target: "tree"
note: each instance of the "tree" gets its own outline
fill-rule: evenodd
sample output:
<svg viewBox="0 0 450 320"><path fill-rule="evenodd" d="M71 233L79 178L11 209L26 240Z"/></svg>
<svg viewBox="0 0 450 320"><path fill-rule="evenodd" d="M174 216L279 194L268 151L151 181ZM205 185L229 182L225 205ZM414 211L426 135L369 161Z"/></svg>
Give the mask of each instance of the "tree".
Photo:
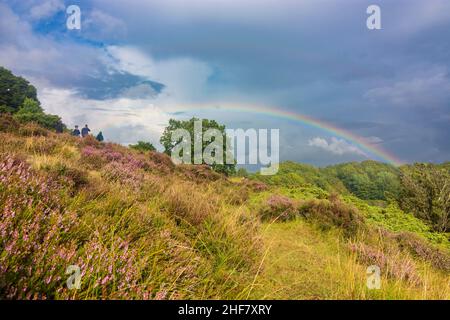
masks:
<svg viewBox="0 0 450 320"><path fill-rule="evenodd" d="M6 106L11 113L17 112L24 102L26 98L36 101L39 106L39 102L37 98L36 88L29 83L28 81L21 77L18 77L12 74L12 72L0 66L0 106ZM5 112L5 108L1 108L0 112Z"/></svg>
<svg viewBox="0 0 450 320"><path fill-rule="evenodd" d="M203 139L205 132L211 129L216 129L223 135L223 143L222 147L223 153L223 162L210 164L211 168L217 172L223 173L227 175L234 174L236 165L234 160L232 164L226 163L227 154L230 152L226 147L227 138L225 130L225 126L220 124L214 120L200 119L194 117L188 120L180 120L170 119L169 124L165 129L160 139L160 143L163 145L165 154L171 155L175 147L182 142L180 138L176 141L173 141L172 134L178 129L184 129L190 134L191 148L191 163L195 163L194 160L195 152L194 143L196 139L201 139L202 143L202 154L212 141L207 141L207 139ZM194 127L196 121L201 121L202 128L202 132L197 134L201 134L201 137L197 136L195 132ZM206 164L204 157L202 157L202 164Z"/></svg>
<svg viewBox="0 0 450 320"><path fill-rule="evenodd" d="M153 145L153 144L149 142L139 141L134 145L130 145L129 147L136 150L144 152L149 151L156 151L156 149Z"/></svg>
<svg viewBox="0 0 450 320"><path fill-rule="evenodd" d="M23 105L19 109L14 115L14 118L20 122L26 123L27 122L35 122L40 125L48 129L52 129L62 133L66 126L62 122L59 116L44 113L38 102L30 98L25 98Z"/></svg>
<svg viewBox="0 0 450 320"><path fill-rule="evenodd" d="M391 195L398 195L400 188L399 169L391 165L370 160L359 163L354 162L336 165L324 168L322 171L335 176L341 180L342 182L349 191L362 199L369 200L386 200Z"/></svg>
<svg viewBox="0 0 450 320"><path fill-rule="evenodd" d="M10 114L14 113L15 110L12 108L6 105L0 105L0 114Z"/></svg>
<svg viewBox="0 0 450 320"><path fill-rule="evenodd" d="M429 222L433 227L433 229L439 232L446 232L450 230L450 170L443 165L425 164L415 164L402 167L401 179L402 191L398 199L400 207L404 210L411 212L416 216Z"/></svg>
<svg viewBox="0 0 450 320"><path fill-rule="evenodd" d="M23 123L30 122L34 122L48 129L52 129L62 133L66 127L62 122L60 116L47 114L43 110L37 97L36 88L23 78L13 75L12 72L0 66L0 113L5 114L12 114L15 120Z"/></svg>
<svg viewBox="0 0 450 320"><path fill-rule="evenodd" d="M43 109L40 106L38 102L34 100L26 97L22 105L16 113L18 115L30 113L34 114L38 114L43 113Z"/></svg>

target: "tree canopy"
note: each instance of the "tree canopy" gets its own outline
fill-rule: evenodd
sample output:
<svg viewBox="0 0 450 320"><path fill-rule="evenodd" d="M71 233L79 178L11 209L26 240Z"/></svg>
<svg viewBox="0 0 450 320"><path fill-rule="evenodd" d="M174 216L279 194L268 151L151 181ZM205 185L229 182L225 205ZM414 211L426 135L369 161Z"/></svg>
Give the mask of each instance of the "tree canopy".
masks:
<svg viewBox="0 0 450 320"><path fill-rule="evenodd" d="M368 160L360 163L354 162L341 164L324 168L323 171L336 177L343 183L348 190L360 198L367 200L386 200L388 196L398 194L399 190L400 190L399 169L389 164Z"/></svg>
<svg viewBox="0 0 450 320"><path fill-rule="evenodd" d="M8 108L11 113L17 112L23 104L26 98L36 101L39 106L39 100L38 102L36 88L32 85L25 79L21 77L16 76L10 71L0 66L0 106L3 106L2 112L6 111L4 108Z"/></svg>
<svg viewBox="0 0 450 320"><path fill-rule="evenodd" d="M440 165L419 163L421 164L407 165L402 167L401 181L402 185L402 190L398 199L400 205L403 210L414 213L418 217L428 222L436 231L443 232L448 232L450 229L450 170L446 164Z"/></svg>
<svg viewBox="0 0 450 320"><path fill-rule="evenodd" d="M40 105L40 103L37 97L36 88L23 78L13 75L12 72L0 66L0 113L10 113L18 121L23 123L28 122L34 122L48 129L52 129L61 132L65 129L65 126L58 115L46 114Z"/></svg>
<svg viewBox="0 0 450 320"><path fill-rule="evenodd" d="M164 146L164 152L170 155L175 147L181 142L181 139L177 141L172 141L172 134L178 129L185 129L190 134L191 140L191 163L194 163L194 142L195 138L194 125L196 121L201 121L202 127L202 138L208 129L217 129L223 134L223 155L224 163L213 163L211 166L213 170L229 175L235 173L236 162L229 164L225 163L227 152L231 152L226 147L227 136L225 130L226 130L225 125L220 124L214 120L204 119L199 119L194 117L188 120L182 120L170 119L169 124L165 129L160 139L160 143ZM202 139L202 153L210 142ZM206 163L203 158L202 164Z"/></svg>

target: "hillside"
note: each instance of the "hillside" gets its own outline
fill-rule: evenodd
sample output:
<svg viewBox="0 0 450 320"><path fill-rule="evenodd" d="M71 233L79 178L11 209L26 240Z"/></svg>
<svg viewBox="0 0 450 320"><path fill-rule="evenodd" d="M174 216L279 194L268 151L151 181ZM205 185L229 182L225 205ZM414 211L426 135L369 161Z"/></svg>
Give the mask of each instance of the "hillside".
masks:
<svg viewBox="0 0 450 320"><path fill-rule="evenodd" d="M174 166L167 155L155 152L142 152L111 143L101 143L90 137L82 139L53 132L31 123L19 124L10 116L2 115L0 131L0 202L2 209L0 225L0 297L5 298L97 299L101 298L142 299L214 298L233 299L260 298L350 299L393 298L450 298L449 276L450 266L449 242L445 234L432 231L428 225L392 204L385 207L373 206L349 193L339 196L313 185L294 186L264 183L254 179L228 178L212 171L206 166ZM379 265L382 271L382 286L380 290L369 290L366 286L366 268L373 264ZM81 286L79 290L69 290L66 285L68 265L78 265L81 271Z"/></svg>

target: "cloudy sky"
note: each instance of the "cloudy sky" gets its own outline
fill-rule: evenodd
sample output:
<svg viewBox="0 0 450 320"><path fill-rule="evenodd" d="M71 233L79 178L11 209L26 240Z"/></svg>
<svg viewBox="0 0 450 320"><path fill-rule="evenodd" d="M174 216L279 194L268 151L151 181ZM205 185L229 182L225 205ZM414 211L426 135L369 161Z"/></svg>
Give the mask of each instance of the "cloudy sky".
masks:
<svg viewBox="0 0 450 320"><path fill-rule="evenodd" d="M193 116L213 118L232 128L280 128L280 159L323 165L355 160L380 159L344 137L294 121L258 113L227 110L228 105L257 105L298 113L346 130L372 146L381 148L405 162L424 161L441 162L450 160L450 0L241 0L131 0L123 1L101 0L0 0L0 64L31 81L38 89L39 98L46 111L60 115L68 126L89 124L94 133L102 130L107 140L126 144L144 140L157 144L161 133L170 118L184 119ZM370 30L366 27L367 7L376 3L381 9L381 30ZM68 30L66 7L77 4L81 10L81 30Z"/></svg>

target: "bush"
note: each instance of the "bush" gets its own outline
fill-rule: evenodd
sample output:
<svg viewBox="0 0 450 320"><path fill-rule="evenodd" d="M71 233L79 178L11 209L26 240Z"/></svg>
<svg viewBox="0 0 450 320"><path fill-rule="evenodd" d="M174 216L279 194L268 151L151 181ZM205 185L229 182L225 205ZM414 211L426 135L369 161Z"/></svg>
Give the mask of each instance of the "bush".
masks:
<svg viewBox="0 0 450 320"><path fill-rule="evenodd" d="M33 136L31 137L38 136L46 136L49 134L48 130L47 130L38 124L33 122L32 122L19 126L18 133L22 136Z"/></svg>
<svg viewBox="0 0 450 320"><path fill-rule="evenodd" d="M135 145L130 145L129 147L136 150L143 152L150 151L156 151L156 149L150 142L138 141L139 142Z"/></svg>
<svg viewBox="0 0 450 320"><path fill-rule="evenodd" d="M101 152L100 150L90 146L85 146L81 151L81 162L89 167L89 168L94 169L99 169L103 167L107 162L107 160L103 157Z"/></svg>
<svg viewBox="0 0 450 320"><path fill-rule="evenodd" d="M245 178L243 181L243 184L252 190L256 192L259 192L264 191L268 189L268 186L264 183L260 181L256 180L250 179Z"/></svg>
<svg viewBox="0 0 450 320"><path fill-rule="evenodd" d="M171 172L174 170L175 166L171 159L168 155L164 153L154 152L149 152L149 158L151 165L152 163L151 168L153 168L159 171L165 172L166 173Z"/></svg>
<svg viewBox="0 0 450 320"><path fill-rule="evenodd" d="M287 197L280 195L271 195L267 201L265 205L260 212L260 217L261 215L262 220L275 220L286 221L294 219L297 215L298 210L297 203L291 199Z"/></svg>
<svg viewBox="0 0 450 320"><path fill-rule="evenodd" d="M48 129L52 129L56 131L61 133L65 129L65 125L62 122L60 117L56 115L52 115L44 113L42 109L39 105L37 101L27 98L26 98L21 108L14 114L14 118L20 122L25 123L30 122L34 122Z"/></svg>
<svg viewBox="0 0 450 320"><path fill-rule="evenodd" d="M400 247L408 251L412 254L423 259L424 260L430 262L435 268L440 269L447 272L450 272L450 257L449 253L434 247L429 244L416 235L412 233L405 232L395 235L395 238L398 242Z"/></svg>
<svg viewBox="0 0 450 320"><path fill-rule="evenodd" d="M336 226L344 230L344 234L347 236L355 236L360 229L365 226L364 219L357 210L357 209L342 202L335 195L331 195L328 200L311 200L301 201L298 208L299 214L307 219L311 219L319 223L320 226L327 229L333 226Z"/></svg>
<svg viewBox="0 0 450 320"><path fill-rule="evenodd" d="M248 177L249 175L249 174L245 168L239 168L236 172L235 176L236 175L238 177Z"/></svg>
<svg viewBox="0 0 450 320"><path fill-rule="evenodd" d="M367 245L363 243L350 243L349 246L351 251L357 254L358 260L367 266L372 265L378 266L382 272L390 277L400 280L404 280L414 285L418 285L423 283L414 263L411 259L402 256L397 252L385 252L378 248Z"/></svg>
<svg viewBox="0 0 450 320"><path fill-rule="evenodd" d="M186 176L190 179L191 179L197 182L200 182L215 181L223 178L224 176L212 170L210 166L206 165L196 165L184 164L180 164L178 167L183 173Z"/></svg>
<svg viewBox="0 0 450 320"><path fill-rule="evenodd" d="M0 105L5 106L9 112L14 112L18 110L22 106L25 99L28 98L38 102L36 88L29 83L28 81L21 77L15 76L12 73L12 72L0 66Z"/></svg>
<svg viewBox="0 0 450 320"><path fill-rule="evenodd" d="M49 173L54 179L61 180L62 183L67 183L71 189L75 191L79 191L82 187L87 186L89 182L88 179L88 173L84 170L72 167L68 167L59 162L58 165L52 168L49 168Z"/></svg>
<svg viewBox="0 0 450 320"><path fill-rule="evenodd" d="M16 132L18 129L19 125L17 121L9 114L0 114L0 132Z"/></svg>

